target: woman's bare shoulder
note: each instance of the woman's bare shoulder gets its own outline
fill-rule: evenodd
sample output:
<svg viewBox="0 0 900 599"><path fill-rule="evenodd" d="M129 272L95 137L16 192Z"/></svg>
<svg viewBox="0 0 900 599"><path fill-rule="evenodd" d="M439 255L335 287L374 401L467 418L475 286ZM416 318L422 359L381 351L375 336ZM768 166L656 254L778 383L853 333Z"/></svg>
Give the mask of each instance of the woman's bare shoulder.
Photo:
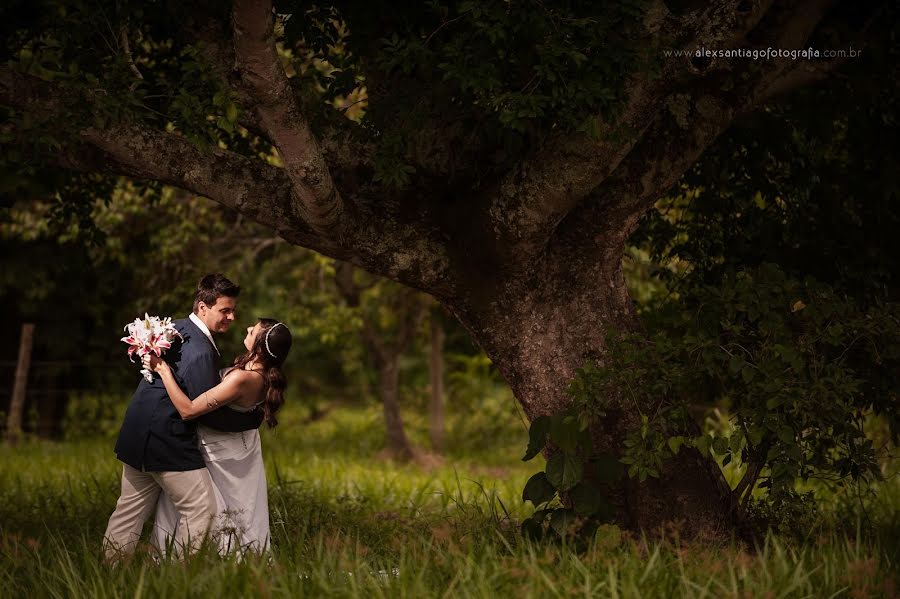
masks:
<svg viewBox="0 0 900 599"><path fill-rule="evenodd" d="M259 370L254 370L238 369L236 368L227 373L225 380L232 379L237 383L243 386L248 385L261 385L264 381L264 373Z"/></svg>

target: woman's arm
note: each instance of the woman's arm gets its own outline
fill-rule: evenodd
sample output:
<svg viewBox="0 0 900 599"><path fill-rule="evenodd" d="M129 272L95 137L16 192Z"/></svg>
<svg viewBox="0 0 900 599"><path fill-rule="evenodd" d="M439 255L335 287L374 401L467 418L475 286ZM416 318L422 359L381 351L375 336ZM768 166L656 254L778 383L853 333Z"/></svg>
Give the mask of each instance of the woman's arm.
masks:
<svg viewBox="0 0 900 599"><path fill-rule="evenodd" d="M216 386L200 395L192 401L179 386L168 364L163 360L150 353L142 359L145 368L151 369L161 377L169 397L182 419L187 420L195 418L239 399L246 393L245 377L231 375Z"/></svg>

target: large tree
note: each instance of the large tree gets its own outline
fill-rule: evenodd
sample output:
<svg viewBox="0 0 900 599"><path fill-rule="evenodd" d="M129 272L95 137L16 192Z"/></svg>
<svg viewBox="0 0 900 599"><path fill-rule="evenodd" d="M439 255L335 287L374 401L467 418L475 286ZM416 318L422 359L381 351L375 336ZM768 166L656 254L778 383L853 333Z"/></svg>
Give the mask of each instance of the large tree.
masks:
<svg viewBox="0 0 900 599"><path fill-rule="evenodd" d="M620 269L625 244L639 219L733 121L788 91L821 80L892 22L892 6L821 0L546 2L439 2L411 6L342 0L329 6L237 0L231 5L215 2L18 2L3 10L5 65L0 71L0 100L7 114L3 124L5 198L30 193L33 185L59 188L61 198L78 198L85 181L75 173L101 173L174 185L208 197L273 229L282 238L431 294L464 324L503 374L530 419L568 405L566 387L579 366L603 358L607 331L639 326ZM693 449L670 461L657 480L625 483L610 496L621 524L649 529L676 519L687 528L733 529L738 517L719 470ZM639 409L622 394L592 428L594 451L617 454L627 430L639 424ZM773 57L765 52L791 51L810 47L818 56Z"/></svg>

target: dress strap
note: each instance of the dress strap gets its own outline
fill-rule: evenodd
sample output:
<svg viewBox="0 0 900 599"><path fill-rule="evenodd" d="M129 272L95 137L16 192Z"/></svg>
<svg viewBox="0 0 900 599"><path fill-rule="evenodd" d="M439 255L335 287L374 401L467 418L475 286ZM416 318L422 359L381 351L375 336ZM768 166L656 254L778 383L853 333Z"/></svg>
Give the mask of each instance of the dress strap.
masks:
<svg viewBox="0 0 900 599"><path fill-rule="evenodd" d="M240 369L244 372L252 372L257 374L261 376L265 381L265 376L261 370L257 369L252 369L248 370L244 369ZM230 367L224 370L227 371L223 373L222 378L238 370L234 367Z"/></svg>

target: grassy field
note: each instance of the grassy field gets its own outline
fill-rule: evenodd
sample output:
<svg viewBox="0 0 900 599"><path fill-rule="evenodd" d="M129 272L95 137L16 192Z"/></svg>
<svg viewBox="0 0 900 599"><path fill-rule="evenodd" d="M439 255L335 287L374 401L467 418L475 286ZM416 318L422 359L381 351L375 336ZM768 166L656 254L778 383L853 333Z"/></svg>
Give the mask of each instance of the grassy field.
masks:
<svg viewBox="0 0 900 599"><path fill-rule="evenodd" d="M897 597L900 587L897 573L900 490L895 477L867 507L864 521L843 513L828 513L804 541L770 536L763 548L753 554L738 547L648 543L605 527L585 552L558 545L533 545L517 535L517 521L532 511L519 498L526 479L542 465L520 462L526 436L513 410L500 413L464 428L452 422L445 459L428 467L395 464L378 457L383 443L380 410L337 408L320 421L303 424L303 410L285 410L281 427L263 438L269 478L274 551L271 559L224 560L207 552L184 563L156 563L146 551L112 569L100 561L100 539L117 496L120 465L113 456L111 439L59 443L33 442L0 451L0 597L268 597L272 596L469 597ZM411 435L423 445L426 424L409 415Z"/></svg>

